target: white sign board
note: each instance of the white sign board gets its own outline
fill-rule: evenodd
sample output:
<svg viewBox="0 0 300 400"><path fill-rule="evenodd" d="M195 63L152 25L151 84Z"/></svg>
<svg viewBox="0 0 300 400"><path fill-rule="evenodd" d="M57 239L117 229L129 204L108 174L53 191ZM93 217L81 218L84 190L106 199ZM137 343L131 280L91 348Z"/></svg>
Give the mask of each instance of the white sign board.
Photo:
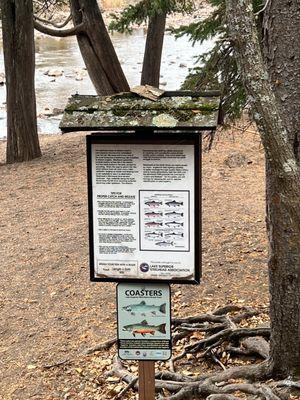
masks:
<svg viewBox="0 0 300 400"><path fill-rule="evenodd" d="M132 280L194 282L198 280L196 269L200 269L198 251L195 245L195 238L198 210L195 206L199 200L199 193L195 189L196 176L195 171L195 146L194 142L178 144L178 140L163 144L143 143L99 143L91 136L88 152L89 167L90 239L92 247L91 268L91 280Z"/></svg>
<svg viewBox="0 0 300 400"><path fill-rule="evenodd" d="M170 303L170 288L168 284L140 284L120 283L117 287L118 327L118 341L119 357L124 360L168 360L171 356L171 326Z"/></svg>

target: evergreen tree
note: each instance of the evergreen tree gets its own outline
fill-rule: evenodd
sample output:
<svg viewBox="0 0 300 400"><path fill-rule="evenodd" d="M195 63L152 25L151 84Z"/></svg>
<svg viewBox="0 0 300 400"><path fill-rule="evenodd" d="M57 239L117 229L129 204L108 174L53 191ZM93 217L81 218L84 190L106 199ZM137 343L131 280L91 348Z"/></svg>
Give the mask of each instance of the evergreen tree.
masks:
<svg viewBox="0 0 300 400"><path fill-rule="evenodd" d="M112 31L117 31L121 33L127 32L128 33L132 32L132 24L140 25L144 23L148 23L148 29L142 70L141 81L141 85L149 84L153 86L159 87L160 70L166 20L167 15L176 12L186 13L191 12L194 8L194 4L193 0L150 0L142 0L134 5L130 5L124 9L121 15L112 14L113 20L108 28Z"/></svg>
<svg viewBox="0 0 300 400"><path fill-rule="evenodd" d="M184 13L188 13L192 12L195 8L194 0L141 0L136 4L127 6L122 12L120 16L113 13L111 15L113 19L109 27L110 31L117 31L121 33L128 33L132 32L132 25L135 24L140 25L147 22L158 14L164 14L168 15L177 12Z"/></svg>
<svg viewBox="0 0 300 400"><path fill-rule="evenodd" d="M214 47L208 52L199 56L197 60L197 64L190 72L183 85L182 89L203 90L217 89L221 91L221 109L220 122L230 121L239 118L243 110L247 104L247 97L241 79L240 73L237 66L235 51L232 43L229 38L225 12L226 7L225 0L208 0L209 4L214 7L214 11L207 18L200 22L194 22L188 25L180 27L176 29L171 29L172 33L178 38L184 35L188 35L193 45L196 43L202 43L207 40L214 40ZM255 13L259 13L257 16L257 25L260 32L262 24L262 14L258 12L262 9L262 0L253 0L253 8Z"/></svg>

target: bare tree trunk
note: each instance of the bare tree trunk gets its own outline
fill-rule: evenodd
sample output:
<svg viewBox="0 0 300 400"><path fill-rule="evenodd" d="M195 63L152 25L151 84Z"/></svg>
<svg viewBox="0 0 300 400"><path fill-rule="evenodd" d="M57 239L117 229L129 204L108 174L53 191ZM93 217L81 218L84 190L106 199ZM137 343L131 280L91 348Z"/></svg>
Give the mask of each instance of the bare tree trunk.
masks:
<svg viewBox="0 0 300 400"><path fill-rule="evenodd" d="M150 19L148 27L147 37L144 56L142 73L141 80L142 85L148 84L159 88L160 73L162 52L164 36L166 20L166 13L156 14L156 15Z"/></svg>
<svg viewBox="0 0 300 400"><path fill-rule="evenodd" d="M280 118L280 111L267 72L266 67L263 61L253 15L251 0L242 0L238 2L231 0L226 0L227 15L228 23L237 54L245 86L252 99L255 118L259 128L266 155L267 167L267 200L268 232L270 248L269 266L271 322L271 351L270 370L273 375L285 377L299 372L300 362L300 306L299 302L300 286L300 171L295 154L290 132L284 118ZM276 49L282 45L277 36Z"/></svg>
<svg viewBox="0 0 300 400"><path fill-rule="evenodd" d="M105 25L98 5L97 0L70 0L71 9L74 25L79 25L84 22L84 32L79 33L77 36L78 43L90 77L94 85L96 90L99 95L108 95L125 91L129 91L129 86L126 79L115 51Z"/></svg>
<svg viewBox="0 0 300 400"><path fill-rule="evenodd" d="M290 218L294 219L293 215L286 214L282 208L277 206L277 201L281 183L274 175L267 162L267 203L269 230L271 234L270 271L270 286L271 302L270 313L272 328L271 364L274 374L282 376L292 374L300 373L300 237L295 237L295 233L290 226ZM267 67L281 118L287 130L289 141L294 153L294 157L299 166L300 152L300 90L300 75L299 71L300 59L299 35L300 29L300 13L299 2L295 0L291 1L273 0L268 6L264 14L264 50ZM299 198L293 200L300 202Z"/></svg>
<svg viewBox="0 0 300 400"><path fill-rule="evenodd" d="M32 0L2 0L1 4L4 56L5 65L7 96L7 152L6 157L7 163L30 160L41 156L37 132L35 86L34 82L35 60L33 16Z"/></svg>

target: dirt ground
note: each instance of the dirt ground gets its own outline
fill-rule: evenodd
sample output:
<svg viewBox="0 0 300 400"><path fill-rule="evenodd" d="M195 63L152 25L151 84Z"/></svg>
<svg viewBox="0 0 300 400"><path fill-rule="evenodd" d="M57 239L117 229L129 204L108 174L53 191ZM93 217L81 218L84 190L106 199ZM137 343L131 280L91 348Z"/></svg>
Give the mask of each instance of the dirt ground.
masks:
<svg viewBox="0 0 300 400"><path fill-rule="evenodd" d="M84 356L85 350L116 335L115 284L89 283L87 213L87 194L85 148L85 133L73 133L62 136L45 136L41 138L43 158L30 162L11 165L0 164L1 234L0 256L2 263L0 271L0 400L111 399L122 386L116 378L103 379L103 373L109 368L115 349ZM203 155L203 277L201 286L173 285L173 315L190 315L214 309L219 305L232 303L265 308L268 302L267 269L266 265L267 249L264 216L264 168L263 153L257 134L250 132L242 133L237 130L220 136L211 151ZM0 142L0 162L4 163L5 142ZM132 365L131 370L135 372L136 366Z"/></svg>

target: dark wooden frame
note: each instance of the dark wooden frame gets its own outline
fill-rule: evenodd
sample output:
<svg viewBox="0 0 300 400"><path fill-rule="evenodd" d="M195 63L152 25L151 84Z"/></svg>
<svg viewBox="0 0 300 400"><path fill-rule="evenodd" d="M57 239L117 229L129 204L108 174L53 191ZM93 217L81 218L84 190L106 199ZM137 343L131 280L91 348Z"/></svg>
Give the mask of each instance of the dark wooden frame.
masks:
<svg viewBox="0 0 300 400"><path fill-rule="evenodd" d="M161 131L150 129L145 129L142 131L133 131L117 130L114 132L96 132L86 136L87 152L88 203L89 229L90 265L90 280L96 282L123 282L140 283L144 281L146 283L163 283L186 284L200 284L202 266L201 259L201 238L202 228L201 195L202 191L201 182L201 150L202 140L199 132L181 131ZM194 280L176 279L159 279L103 278L95 277L94 260L94 243L93 220L93 201L92 178L92 164L91 156L92 144L108 144L171 144L194 145L194 174L195 180L194 185L195 193L195 200L194 207L195 211L194 222L194 235L195 241L194 246L195 250L194 273Z"/></svg>

